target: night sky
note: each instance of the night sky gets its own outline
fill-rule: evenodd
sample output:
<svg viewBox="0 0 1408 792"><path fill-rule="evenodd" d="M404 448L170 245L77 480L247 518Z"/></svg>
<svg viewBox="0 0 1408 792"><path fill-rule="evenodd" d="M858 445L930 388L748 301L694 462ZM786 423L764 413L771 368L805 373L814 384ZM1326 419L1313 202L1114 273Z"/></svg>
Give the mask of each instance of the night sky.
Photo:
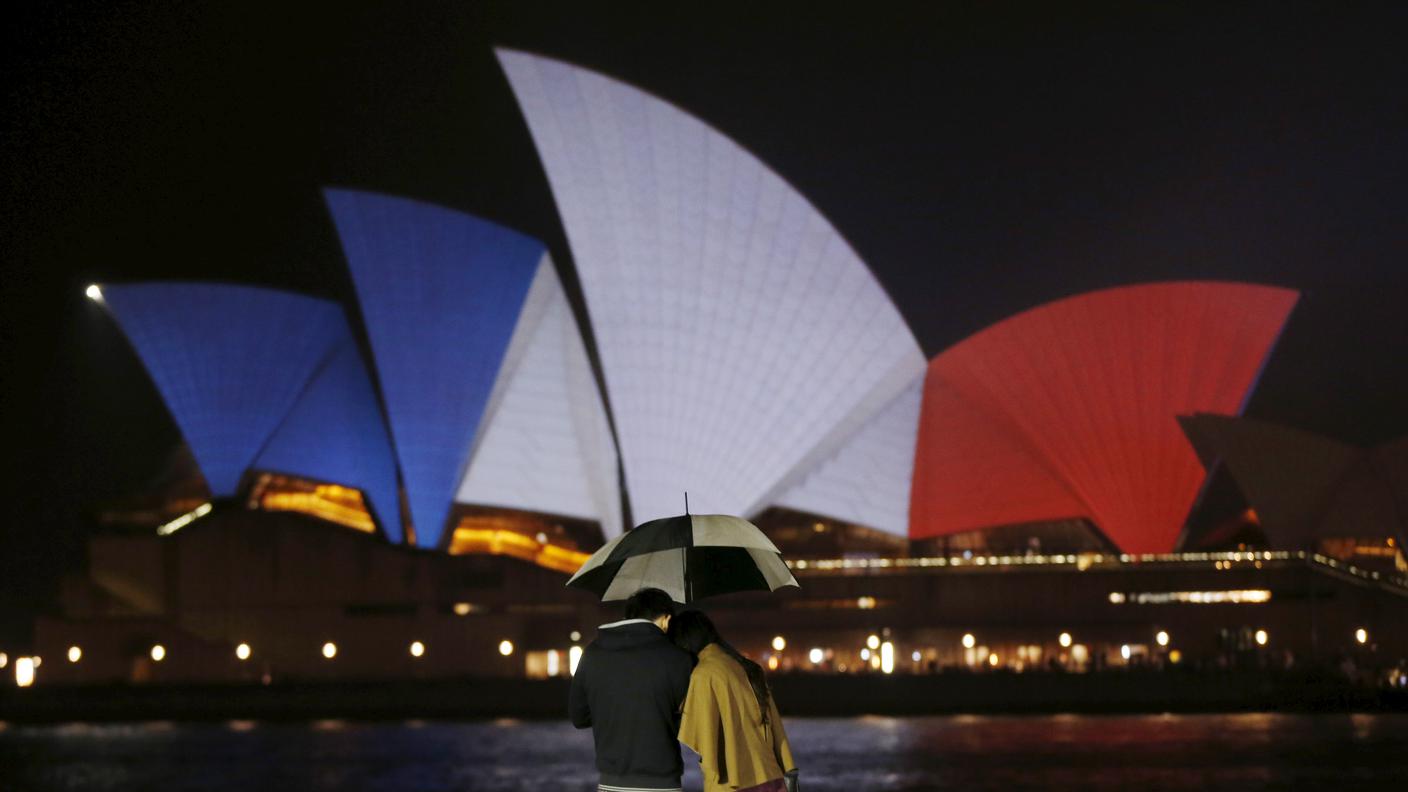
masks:
<svg viewBox="0 0 1408 792"><path fill-rule="evenodd" d="M1408 4L937 3L921 17L872 2L829 13L810 3L766 4L520 3L250 4L172 4L159 10L131 4L34 2L4 22L4 100L0 406L5 450L0 548L0 645L21 635L31 613L48 606L59 573L76 565L93 506L150 482L180 437L118 329L81 294L86 283L165 278L205 279L276 286L351 301L351 285L318 189L327 184L379 189L470 211L547 240L561 268L572 260L533 144L491 50L497 44L532 50L598 69L679 104L755 152L817 205L879 275L930 356L1000 318L1056 298L1111 285L1169 279L1235 279L1292 287L1305 292L1248 412L1363 445L1408 433L1408 23Z"/></svg>

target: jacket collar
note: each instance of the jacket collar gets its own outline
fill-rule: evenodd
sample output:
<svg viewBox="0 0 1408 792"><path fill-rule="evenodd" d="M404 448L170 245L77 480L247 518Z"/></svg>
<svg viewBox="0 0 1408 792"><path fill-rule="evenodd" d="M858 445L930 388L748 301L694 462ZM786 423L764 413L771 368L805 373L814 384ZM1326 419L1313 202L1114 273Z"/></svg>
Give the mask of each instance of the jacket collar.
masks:
<svg viewBox="0 0 1408 792"><path fill-rule="evenodd" d="M698 657L701 659L726 656L724 649L717 643L711 643L700 650Z"/></svg>
<svg viewBox="0 0 1408 792"><path fill-rule="evenodd" d="M597 628L600 630L616 628L636 624L646 624L658 627L653 621L641 618L627 619L601 625Z"/></svg>

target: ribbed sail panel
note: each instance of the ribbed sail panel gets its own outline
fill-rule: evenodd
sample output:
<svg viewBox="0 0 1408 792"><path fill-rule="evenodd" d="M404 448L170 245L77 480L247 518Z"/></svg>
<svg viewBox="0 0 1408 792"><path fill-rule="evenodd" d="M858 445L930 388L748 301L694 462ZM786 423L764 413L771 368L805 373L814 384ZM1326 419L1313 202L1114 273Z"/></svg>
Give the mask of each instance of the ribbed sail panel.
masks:
<svg viewBox="0 0 1408 792"><path fill-rule="evenodd" d="M403 541L395 463L387 428L368 372L349 329L344 325L341 339L254 463L254 468L358 488L390 540Z"/></svg>
<svg viewBox="0 0 1408 792"><path fill-rule="evenodd" d="M990 509L963 509L977 490L1008 499L999 512L1004 523L1016 523L1078 516L1088 518L1126 553L1171 551L1205 474L1179 427L1176 416L1193 412L1237 413L1244 403L1297 298L1295 291L1234 283L1184 282L1120 287L1061 300L1028 311L983 330L933 359L928 372L911 512L913 536L926 537L992 526ZM983 457L988 446L1004 450L1004 465L964 464L963 449ZM961 423L941 413L957 401L975 418Z"/></svg>
<svg viewBox="0 0 1408 792"><path fill-rule="evenodd" d="M538 56L500 49L499 58L523 110L553 190L583 286L617 427L633 515L637 522L682 512L684 490L694 511L750 514L772 505L773 498L839 447L924 371L924 357L901 316L867 267L824 217L777 174L729 138L667 102L595 72Z"/></svg>
<svg viewBox="0 0 1408 792"><path fill-rule="evenodd" d="M465 503L500 506L599 521L608 539L622 531L616 456L605 409L591 371L584 343L551 261L545 257L538 269L509 347L510 352L500 371L495 398L456 500Z"/></svg>
<svg viewBox="0 0 1408 792"><path fill-rule="evenodd" d="M144 364L191 449L214 496L234 496L247 468L300 396L308 382L347 331L341 307L327 301L268 289L233 285L186 283L146 283L104 286L104 300Z"/></svg>
<svg viewBox="0 0 1408 792"><path fill-rule="evenodd" d="M960 387L932 369L926 379L912 493L911 531L915 538L1044 520L1057 520L1081 517L1089 509L1016 427L965 397Z"/></svg>
<svg viewBox="0 0 1408 792"><path fill-rule="evenodd" d="M440 547L445 522L526 294L544 250L540 242L485 220L444 208L405 199L357 191L329 189L326 196L355 285L375 361L418 543L427 547Z"/></svg>
<svg viewBox="0 0 1408 792"><path fill-rule="evenodd" d="M824 515L877 529L900 536L908 536L910 492L924 380L919 378L852 436L840 450L809 473L777 500L777 504L791 509Z"/></svg>
<svg viewBox="0 0 1408 792"><path fill-rule="evenodd" d="M1321 533L1338 491L1354 477L1366 455L1359 449L1311 433L1258 420L1211 414L1199 414L1179 418L1184 431L1195 447L1202 448L1226 469L1255 513L1263 530L1276 547L1307 550Z"/></svg>

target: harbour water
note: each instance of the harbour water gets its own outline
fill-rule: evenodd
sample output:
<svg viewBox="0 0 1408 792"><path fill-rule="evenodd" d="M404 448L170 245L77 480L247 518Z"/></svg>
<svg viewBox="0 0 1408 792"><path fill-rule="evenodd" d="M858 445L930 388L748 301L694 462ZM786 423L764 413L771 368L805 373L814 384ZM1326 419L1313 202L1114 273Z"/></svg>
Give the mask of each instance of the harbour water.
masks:
<svg viewBox="0 0 1408 792"><path fill-rule="evenodd" d="M958 716L915 718L793 718L787 723L808 792L891 790L1095 790L1408 789L1408 714L1226 714L1114 716ZM350 792L594 790L591 736L562 723L503 720L478 722L175 723L0 725L0 791L83 790L114 792L201 790L224 792L339 790ZM685 789L700 789L687 751Z"/></svg>

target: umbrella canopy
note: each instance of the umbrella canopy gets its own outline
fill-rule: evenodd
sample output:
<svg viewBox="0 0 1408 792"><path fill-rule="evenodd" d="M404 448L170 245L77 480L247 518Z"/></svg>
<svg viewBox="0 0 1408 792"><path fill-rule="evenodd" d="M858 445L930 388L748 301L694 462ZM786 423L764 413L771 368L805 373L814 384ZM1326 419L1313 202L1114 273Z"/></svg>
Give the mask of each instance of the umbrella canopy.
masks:
<svg viewBox="0 0 1408 792"><path fill-rule="evenodd" d="M590 557L566 585L591 591L606 601L623 601L642 588L660 588L678 602L687 603L712 596L741 591L773 591L785 586L799 586L775 546L752 522L729 515L685 515L649 521L609 542Z"/></svg>

